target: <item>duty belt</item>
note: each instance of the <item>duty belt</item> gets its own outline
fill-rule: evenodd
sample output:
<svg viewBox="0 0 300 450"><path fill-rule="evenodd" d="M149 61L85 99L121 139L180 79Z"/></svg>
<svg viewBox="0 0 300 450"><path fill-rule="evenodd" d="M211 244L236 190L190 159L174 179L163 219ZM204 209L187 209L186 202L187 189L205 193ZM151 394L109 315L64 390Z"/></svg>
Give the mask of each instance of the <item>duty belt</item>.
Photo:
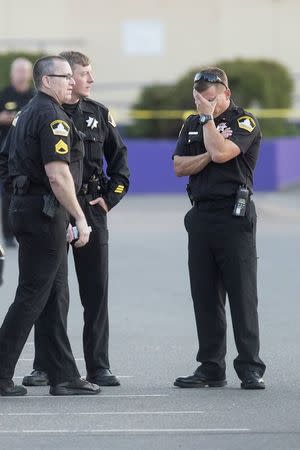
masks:
<svg viewBox="0 0 300 450"><path fill-rule="evenodd" d="M235 196L231 196L229 197L219 198L207 200L195 200L193 203L194 206L200 209L207 209L207 210L216 208L221 207L233 206L235 202Z"/></svg>
<svg viewBox="0 0 300 450"><path fill-rule="evenodd" d="M27 195L25 194L34 195L38 195L49 194L49 192L45 186L36 184L34 183L25 176L19 176L14 178L12 183L13 185L13 191L14 195Z"/></svg>
<svg viewBox="0 0 300 450"><path fill-rule="evenodd" d="M87 182L88 183L83 183L79 191L78 195L81 196L89 195L98 193L99 195L101 192L100 180L98 179L92 179Z"/></svg>

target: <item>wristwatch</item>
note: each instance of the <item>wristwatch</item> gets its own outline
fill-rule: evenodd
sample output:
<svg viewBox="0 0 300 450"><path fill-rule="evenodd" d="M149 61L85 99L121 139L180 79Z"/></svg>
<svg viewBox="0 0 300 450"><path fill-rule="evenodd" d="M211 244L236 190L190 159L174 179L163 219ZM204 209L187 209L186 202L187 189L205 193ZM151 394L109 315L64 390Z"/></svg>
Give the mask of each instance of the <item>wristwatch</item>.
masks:
<svg viewBox="0 0 300 450"><path fill-rule="evenodd" d="M207 115L200 115L199 117L199 121L202 125L206 124L209 120L213 120L213 115L211 114Z"/></svg>

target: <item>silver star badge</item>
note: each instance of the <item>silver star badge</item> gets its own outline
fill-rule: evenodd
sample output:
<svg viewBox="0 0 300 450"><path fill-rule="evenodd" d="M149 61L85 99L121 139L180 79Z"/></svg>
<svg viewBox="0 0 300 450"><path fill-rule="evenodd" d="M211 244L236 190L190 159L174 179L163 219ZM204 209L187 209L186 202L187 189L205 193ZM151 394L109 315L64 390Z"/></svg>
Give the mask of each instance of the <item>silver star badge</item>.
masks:
<svg viewBox="0 0 300 450"><path fill-rule="evenodd" d="M87 127L93 129L97 127L98 123L98 122L95 118L91 117L90 117L86 120L87 126Z"/></svg>

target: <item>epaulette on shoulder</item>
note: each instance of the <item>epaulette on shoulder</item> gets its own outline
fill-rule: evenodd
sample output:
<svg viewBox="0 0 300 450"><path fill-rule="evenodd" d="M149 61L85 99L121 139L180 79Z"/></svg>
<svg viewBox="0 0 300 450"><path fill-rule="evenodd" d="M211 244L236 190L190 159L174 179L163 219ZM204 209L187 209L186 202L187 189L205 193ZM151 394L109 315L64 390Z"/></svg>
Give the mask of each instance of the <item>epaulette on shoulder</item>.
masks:
<svg viewBox="0 0 300 450"><path fill-rule="evenodd" d="M105 105L99 102L88 97L84 97L84 101L88 103L90 103L102 109L103 111L108 112L109 110Z"/></svg>

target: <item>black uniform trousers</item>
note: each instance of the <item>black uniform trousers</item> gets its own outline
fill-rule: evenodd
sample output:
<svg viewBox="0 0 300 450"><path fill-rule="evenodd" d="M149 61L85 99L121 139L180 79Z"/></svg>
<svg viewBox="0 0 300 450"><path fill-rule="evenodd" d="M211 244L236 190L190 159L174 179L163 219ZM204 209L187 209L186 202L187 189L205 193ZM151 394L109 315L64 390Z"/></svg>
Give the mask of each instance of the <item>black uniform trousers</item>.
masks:
<svg viewBox="0 0 300 450"><path fill-rule="evenodd" d="M244 217L236 217L232 215L234 199L224 199L208 202L199 202L185 215L185 225L189 239L189 270L192 296L193 300L199 344L197 360L202 363L202 370L210 376L220 377L225 376L226 332L225 299L227 293L229 302L234 334L238 355L234 361L234 367L238 375L242 379L251 371L256 371L262 376L266 368L259 356L259 332L257 306L257 265L256 242L256 213L253 201L248 202L246 214Z"/></svg>
<svg viewBox="0 0 300 450"><path fill-rule="evenodd" d="M65 306L68 302L67 263L66 240L66 212L60 207L54 219L50 219L42 214L42 195L29 195L19 196L15 195L12 199L10 210L10 217L13 230L19 243L19 281L14 302L11 305L0 330L0 379L10 380L13 376L15 367L31 329L37 319L42 316L46 330L41 331L45 337L43 352L43 358L51 386L80 376L72 353L65 326Z"/></svg>
<svg viewBox="0 0 300 450"><path fill-rule="evenodd" d="M108 301L108 240L107 219L105 211L98 205L91 206L88 202L94 198L90 195L78 197L80 205L86 217L88 223L92 228L89 241L84 247L80 248L72 247L76 272L79 285L80 296L84 312L83 347L87 374L90 376L96 376L99 370L103 368L109 368L108 346L109 336ZM36 325L35 332L35 358L33 367L37 370L46 370L44 356L45 341L43 318L41 318ZM67 315L67 308L66 306L65 319Z"/></svg>
<svg viewBox="0 0 300 450"><path fill-rule="evenodd" d="M1 212L2 232L4 240L10 240L14 238L14 234L13 234L9 220L9 207L11 199L11 194L10 194L5 191L4 187L2 187L1 196Z"/></svg>

